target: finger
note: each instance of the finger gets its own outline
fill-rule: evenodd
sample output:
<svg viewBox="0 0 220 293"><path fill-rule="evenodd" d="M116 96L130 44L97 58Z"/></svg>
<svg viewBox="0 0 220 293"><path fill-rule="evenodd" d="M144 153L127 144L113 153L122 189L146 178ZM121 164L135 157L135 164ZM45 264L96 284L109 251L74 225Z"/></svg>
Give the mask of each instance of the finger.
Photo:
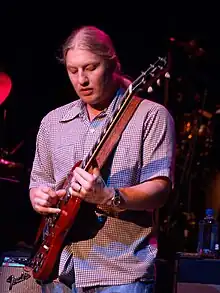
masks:
<svg viewBox="0 0 220 293"><path fill-rule="evenodd" d="M56 195L56 194L54 190L53 190L49 187L47 187L43 186L40 191L42 192L38 195L41 195L39 196L47 200L48 200L50 196L52 198L57 196Z"/></svg>
<svg viewBox="0 0 220 293"><path fill-rule="evenodd" d="M45 214L49 213L53 213L52 214L56 213L60 213L61 211L61 210L57 208L45 207L41 206L37 204L34 206L34 207L37 212L42 213L47 213Z"/></svg>
<svg viewBox="0 0 220 293"><path fill-rule="evenodd" d="M41 191L40 191L36 193L36 198L40 198L46 201L49 201L50 197L49 195Z"/></svg>
<svg viewBox="0 0 220 293"><path fill-rule="evenodd" d="M80 177L86 181L89 182L87 181L92 181L93 179L93 175L82 169L83 168L76 167L74 171L74 174L77 181L78 181L78 180Z"/></svg>
<svg viewBox="0 0 220 293"><path fill-rule="evenodd" d="M62 198L66 193L66 190L64 189L62 189L60 190L55 191L51 190L49 192L49 196L48 201L52 206L56 205L60 198L61 200Z"/></svg>
<svg viewBox="0 0 220 293"><path fill-rule="evenodd" d="M95 179L92 174L89 173L81 169L78 174L78 169L75 173L75 177L77 182L81 185L83 189L89 192L93 190L94 185L95 181ZM84 172L81 172L82 171Z"/></svg>
<svg viewBox="0 0 220 293"><path fill-rule="evenodd" d="M83 193L79 192L81 193L75 191L71 186L69 189L69 194L70 192L71 196L75 196L80 198L83 199L85 198L83 197L85 197Z"/></svg>
<svg viewBox="0 0 220 293"><path fill-rule="evenodd" d="M80 186L81 186L85 187L83 188L87 190L91 188L91 183L86 180L78 174L76 174L76 177L75 175L77 182L72 182L71 185L74 190L78 192Z"/></svg>
<svg viewBox="0 0 220 293"><path fill-rule="evenodd" d="M44 206L48 207L46 206L51 206L51 203L48 201L38 197L37 196L34 200L34 205Z"/></svg>
<svg viewBox="0 0 220 293"><path fill-rule="evenodd" d="M56 191L56 195L60 198L61 198L66 194L66 190L65 189L61 189Z"/></svg>
<svg viewBox="0 0 220 293"><path fill-rule="evenodd" d="M76 182L72 182L71 186L74 191L78 193L80 193L82 189L82 185L80 185L80 184Z"/></svg>
<svg viewBox="0 0 220 293"><path fill-rule="evenodd" d="M41 191L47 194L50 192L51 189L52 191L51 187L45 186L39 186L41 187Z"/></svg>
<svg viewBox="0 0 220 293"><path fill-rule="evenodd" d="M57 191L55 191L50 188L48 192L48 195L52 198L57 197L56 192Z"/></svg>

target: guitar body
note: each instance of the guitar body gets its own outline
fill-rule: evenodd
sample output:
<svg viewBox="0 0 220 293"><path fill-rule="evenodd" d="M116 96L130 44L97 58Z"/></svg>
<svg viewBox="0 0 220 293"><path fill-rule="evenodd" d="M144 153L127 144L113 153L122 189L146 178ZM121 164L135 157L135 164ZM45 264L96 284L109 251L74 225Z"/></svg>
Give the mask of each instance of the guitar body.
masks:
<svg viewBox="0 0 220 293"><path fill-rule="evenodd" d="M59 202L59 207L61 210L60 214L52 215L53 223L50 223L50 218L43 217L38 230L35 243L35 250L37 251L31 261L32 267L32 272L33 276L36 280L40 280L45 281L49 279L52 272L54 268L54 265L57 261L57 259L60 254L63 247L66 236L72 226L75 219L78 213L81 203L81 199L76 197L70 196L68 192L65 198ZM67 179L64 184L63 188L66 188L67 184ZM80 164L81 163L77 163L72 170Z"/></svg>

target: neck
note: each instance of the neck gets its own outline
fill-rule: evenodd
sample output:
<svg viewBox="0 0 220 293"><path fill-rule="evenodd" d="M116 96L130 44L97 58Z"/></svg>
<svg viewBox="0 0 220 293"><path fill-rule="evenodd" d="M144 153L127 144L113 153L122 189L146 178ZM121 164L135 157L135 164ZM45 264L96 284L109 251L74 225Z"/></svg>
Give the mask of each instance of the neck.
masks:
<svg viewBox="0 0 220 293"><path fill-rule="evenodd" d="M88 104L86 105L89 119L91 121L102 112L105 108L101 109L97 109L92 106Z"/></svg>
<svg viewBox="0 0 220 293"><path fill-rule="evenodd" d="M88 113L88 114L90 121L91 121L104 110L109 106L113 99L115 95L115 93L118 87L118 83L116 81L112 81L111 85L110 83L107 90L106 88L106 91L108 94L103 101L98 104L93 105L87 104L86 106Z"/></svg>

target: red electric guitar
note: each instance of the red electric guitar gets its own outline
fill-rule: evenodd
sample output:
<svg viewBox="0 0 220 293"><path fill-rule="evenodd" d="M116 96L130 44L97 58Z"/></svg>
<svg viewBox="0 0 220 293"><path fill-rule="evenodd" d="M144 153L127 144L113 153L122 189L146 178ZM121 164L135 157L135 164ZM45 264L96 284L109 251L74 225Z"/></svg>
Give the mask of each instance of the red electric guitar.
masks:
<svg viewBox="0 0 220 293"><path fill-rule="evenodd" d="M63 188L66 188L66 195L57 205L61 210L60 214L51 215L43 217L43 218L38 231L35 244L35 251L34 255L31 259L30 266L32 269L33 276L36 280L43 281L50 279L52 273L57 265L59 257L65 243L66 236L71 229L75 221L81 206L81 199L70 196L69 189L73 171L76 166L79 166L90 173L95 166L97 166L101 169L106 161L110 144L109 137L113 133L117 135L118 131L116 127L118 121L124 117L123 115L135 94L141 90L147 89L149 92L152 90L151 86L163 75L164 77L169 78L167 58L163 58L159 57L154 64L151 64L147 70L141 73L141 75L129 85L123 96L122 101L117 110L113 113L101 135L84 161L77 163L72 169L67 176Z"/></svg>

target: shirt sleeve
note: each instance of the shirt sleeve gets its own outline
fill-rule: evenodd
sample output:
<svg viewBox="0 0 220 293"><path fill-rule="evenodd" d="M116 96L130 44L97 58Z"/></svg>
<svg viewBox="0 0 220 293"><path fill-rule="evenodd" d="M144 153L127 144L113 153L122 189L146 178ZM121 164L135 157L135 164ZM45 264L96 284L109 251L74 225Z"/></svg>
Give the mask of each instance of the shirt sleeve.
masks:
<svg viewBox="0 0 220 293"><path fill-rule="evenodd" d="M44 186L55 188L55 183L52 160L51 144L49 132L49 125L44 118L41 122L37 136L36 141L36 146L35 155L31 172L29 188Z"/></svg>
<svg viewBox="0 0 220 293"><path fill-rule="evenodd" d="M167 177L174 185L174 177L175 155L176 146L175 129L174 122L172 117L167 109L163 105L159 105L150 112L146 120L143 147L143 163L142 167L140 180L141 182L158 177Z"/></svg>

